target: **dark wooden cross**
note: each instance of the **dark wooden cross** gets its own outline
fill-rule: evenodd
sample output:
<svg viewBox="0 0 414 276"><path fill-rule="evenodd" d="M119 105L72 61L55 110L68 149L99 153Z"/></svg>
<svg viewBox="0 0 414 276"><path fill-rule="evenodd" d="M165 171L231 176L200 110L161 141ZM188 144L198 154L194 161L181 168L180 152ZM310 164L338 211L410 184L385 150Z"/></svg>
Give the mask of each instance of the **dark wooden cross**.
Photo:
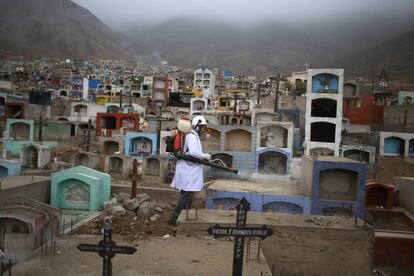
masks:
<svg viewBox="0 0 414 276"><path fill-rule="evenodd" d="M103 271L102 276L112 276L112 264L111 259L117 254L133 254L136 252L136 248L129 246L117 246L116 242L112 241L112 222L110 217L106 217L103 230L103 239L97 245L91 244L81 244L77 247L80 251L91 252L95 252L99 254L99 256L103 258Z"/></svg>
<svg viewBox="0 0 414 276"><path fill-rule="evenodd" d="M273 231L271 229L264 225L261 227L246 227L247 212L250 210L250 203L243 197L239 202L239 203L236 207L237 212L236 223L236 227L224 227L217 224L211 227L207 231L208 233L216 237L221 236L234 236L235 238L234 246L233 265L233 276L241 276L243 267L244 241L246 237L259 237L263 239L273 234Z"/></svg>

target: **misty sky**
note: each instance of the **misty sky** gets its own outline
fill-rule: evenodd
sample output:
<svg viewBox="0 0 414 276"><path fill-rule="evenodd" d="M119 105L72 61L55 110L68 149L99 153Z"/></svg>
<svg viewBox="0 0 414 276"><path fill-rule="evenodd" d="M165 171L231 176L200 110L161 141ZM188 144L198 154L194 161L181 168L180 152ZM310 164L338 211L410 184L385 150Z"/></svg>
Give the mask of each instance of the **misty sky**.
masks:
<svg viewBox="0 0 414 276"><path fill-rule="evenodd" d="M181 15L193 16L209 20L213 19L224 20L235 24L246 25L263 22L270 19L289 22L306 21L318 21L335 18L343 19L349 16L359 17L364 16L372 17L378 14L385 14L397 18L401 15L406 15L414 12L414 0L343 0L339 1L329 0L144 0L71 0L86 8L96 15L105 23L111 27L117 29L140 24L156 24Z"/></svg>

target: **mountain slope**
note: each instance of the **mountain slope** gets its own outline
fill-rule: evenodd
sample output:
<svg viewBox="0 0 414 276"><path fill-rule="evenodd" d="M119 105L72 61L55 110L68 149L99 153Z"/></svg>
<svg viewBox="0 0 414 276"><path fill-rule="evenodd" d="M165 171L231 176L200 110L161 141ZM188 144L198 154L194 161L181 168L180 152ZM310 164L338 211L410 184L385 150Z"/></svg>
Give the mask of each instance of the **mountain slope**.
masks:
<svg viewBox="0 0 414 276"><path fill-rule="evenodd" d="M232 70L238 73L246 73L263 75L303 69L304 63L308 62L315 66L322 61L329 60L334 56L334 47L330 47L327 43L322 44L303 33L294 30L285 25L277 23L264 24L249 28L240 28L227 23L215 21L214 22L186 17L176 17L144 32L133 34L130 30L128 33L131 38L135 37L135 41L139 40L141 44L150 49L158 51L164 59L168 60L170 64L176 64L184 66L199 66L203 61L203 57L206 56L206 64L213 67L220 67Z"/></svg>
<svg viewBox="0 0 414 276"><path fill-rule="evenodd" d="M0 49L9 51L13 54L35 57L47 56L52 57L104 58L134 58L137 54L147 53L143 48L132 42L123 35L113 31L87 10L68 0L0 0Z"/></svg>
<svg viewBox="0 0 414 276"><path fill-rule="evenodd" d="M347 72L354 76L361 75L369 76L371 71L374 70L378 73L384 68L389 74L392 80L401 80L414 81L414 30L413 30L396 38L368 49L361 51L332 63L332 65L344 67Z"/></svg>

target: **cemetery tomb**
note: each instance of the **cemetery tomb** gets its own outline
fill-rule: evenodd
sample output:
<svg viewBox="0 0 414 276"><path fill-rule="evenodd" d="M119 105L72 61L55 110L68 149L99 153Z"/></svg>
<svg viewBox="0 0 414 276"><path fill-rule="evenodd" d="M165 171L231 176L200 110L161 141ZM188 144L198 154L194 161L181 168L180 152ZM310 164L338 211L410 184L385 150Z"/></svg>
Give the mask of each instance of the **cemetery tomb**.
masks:
<svg viewBox="0 0 414 276"><path fill-rule="evenodd" d="M11 137L16 141L30 141L30 128L31 130L30 124L22 122L15 122L10 125L11 131Z"/></svg>
<svg viewBox="0 0 414 276"><path fill-rule="evenodd" d="M205 109L205 105L206 105L204 101L200 100L195 100L193 103L193 110L198 111L204 110Z"/></svg>
<svg viewBox="0 0 414 276"><path fill-rule="evenodd" d="M314 75L312 78L312 93L338 93L339 83L339 78L337 75L326 73L322 73L320 74Z"/></svg>
<svg viewBox="0 0 414 276"><path fill-rule="evenodd" d="M226 132L225 137L225 151L247 152L250 152L251 150L252 136L250 132L242 129L236 129Z"/></svg>
<svg viewBox="0 0 414 276"><path fill-rule="evenodd" d="M119 157L113 156L109 158L109 172L112 173L122 173L123 171L123 159Z"/></svg>
<svg viewBox="0 0 414 276"><path fill-rule="evenodd" d="M61 215L61 211L46 204L30 199L18 197L0 202L0 248L5 254L3 261L10 259L14 262L19 262L28 258L41 244L41 234L43 229L44 240L51 240L51 229L53 226L53 236L56 238L59 226L59 220Z"/></svg>
<svg viewBox="0 0 414 276"><path fill-rule="evenodd" d="M2 178L20 175L21 173L21 165L20 160L16 160L0 159L0 179Z"/></svg>
<svg viewBox="0 0 414 276"><path fill-rule="evenodd" d="M159 176L160 174L160 161L156 158L149 158L145 159L146 164L145 165L145 175L150 176Z"/></svg>
<svg viewBox="0 0 414 276"><path fill-rule="evenodd" d="M6 103L6 118L20 119L24 119L24 104L22 103Z"/></svg>
<svg viewBox="0 0 414 276"><path fill-rule="evenodd" d="M201 141L202 142L203 150L220 150L221 140L221 132L212 128L209 128L210 132L210 137Z"/></svg>
<svg viewBox="0 0 414 276"><path fill-rule="evenodd" d="M38 150L35 146L31 145L27 146L22 148L22 157L23 155L22 162L22 167L28 168L30 169L34 169L38 168Z"/></svg>
<svg viewBox="0 0 414 276"><path fill-rule="evenodd" d="M102 129L116 129L116 117L114 116L107 115L105 116L101 116L100 127Z"/></svg>
<svg viewBox="0 0 414 276"><path fill-rule="evenodd" d="M309 139L313 142L324 142L333 143L335 142L335 138L336 126L334 123L324 122L315 122L311 123L311 139Z"/></svg>
<svg viewBox="0 0 414 276"><path fill-rule="evenodd" d="M358 161L368 163L370 162L370 156L369 152L361 150L355 149L351 149L349 150L345 150L343 153L343 157L344 157Z"/></svg>
<svg viewBox="0 0 414 276"><path fill-rule="evenodd" d="M318 98L320 99L316 99L312 100L311 115L313 117L328 117L335 118L337 114L337 104L336 100L331 99L327 98Z"/></svg>
<svg viewBox="0 0 414 276"><path fill-rule="evenodd" d="M118 113L120 109L118 105L110 105L108 106L107 107L107 112L110 113Z"/></svg>
<svg viewBox="0 0 414 276"><path fill-rule="evenodd" d="M79 104L74 106L74 112L81 116L87 116L87 106L82 104Z"/></svg>
<svg viewBox="0 0 414 276"><path fill-rule="evenodd" d="M320 199L331 200L340 200L357 201L358 172L348 170L340 169L331 169L329 170L321 171L319 178L319 192L318 196Z"/></svg>
<svg viewBox="0 0 414 276"><path fill-rule="evenodd" d="M383 208L391 209L393 205L395 188L389 185L385 185L377 181L366 182L365 191L366 195L365 204L366 207L376 208L381 205Z"/></svg>
<svg viewBox="0 0 414 276"><path fill-rule="evenodd" d="M272 125L260 128L260 147L270 147L283 148L287 148L288 131L287 129L280 126Z"/></svg>
<svg viewBox="0 0 414 276"><path fill-rule="evenodd" d="M217 210L235 210L235 208L238 204L239 203L239 199L237 198L233 198L227 197L229 198L219 198L213 199L213 203Z"/></svg>
<svg viewBox="0 0 414 276"><path fill-rule="evenodd" d="M265 151L259 154L258 161L258 172L264 174L275 174L282 175L287 174L287 160L288 160L286 155L280 152L276 151L270 151L272 150L268 151Z"/></svg>
<svg viewBox="0 0 414 276"><path fill-rule="evenodd" d="M334 156L334 151L332 150L331 149L318 147L319 148L312 148L310 151L310 156Z"/></svg>
<svg viewBox="0 0 414 276"><path fill-rule="evenodd" d="M328 208L323 208L322 213L324 215L330 216L332 215L341 216L345 216L349 217L353 215L352 210L350 209L339 207L326 207Z"/></svg>
<svg viewBox="0 0 414 276"><path fill-rule="evenodd" d="M263 205L263 212L280 213L303 214L303 210L302 206L299 205L294 203L281 201L274 201Z"/></svg>
<svg viewBox="0 0 414 276"><path fill-rule="evenodd" d="M90 163L90 158L87 154L83 153L80 153L75 156L75 161L74 166L82 166L89 167Z"/></svg>
<svg viewBox="0 0 414 276"><path fill-rule="evenodd" d="M107 155L111 155L115 153L116 152L120 151L120 149L119 142L113 141L104 141L103 144L103 153Z"/></svg>
<svg viewBox="0 0 414 276"><path fill-rule="evenodd" d="M126 128L133 129L135 125L135 120L133 118L127 117L123 117L121 120L121 126L122 128Z"/></svg>
<svg viewBox="0 0 414 276"><path fill-rule="evenodd" d="M389 137L384 139L384 154L393 155L399 156L397 155L403 156L405 152L405 143L404 139L397 137Z"/></svg>
<svg viewBox="0 0 414 276"><path fill-rule="evenodd" d="M409 140L409 147L408 154L410 155L414 155L414 139L410 139L412 140Z"/></svg>
<svg viewBox="0 0 414 276"><path fill-rule="evenodd" d="M2 165L0 165L0 178L8 177L8 168Z"/></svg>
<svg viewBox="0 0 414 276"><path fill-rule="evenodd" d="M65 90L60 90L59 92L59 96L62 97L68 97L68 92Z"/></svg>
<svg viewBox="0 0 414 276"><path fill-rule="evenodd" d="M343 92L344 96L356 96L357 88L358 87L354 84L350 83L345 83L347 84L344 84Z"/></svg>
<svg viewBox="0 0 414 276"><path fill-rule="evenodd" d="M64 209L83 210L96 211L103 206L103 202L109 199L111 177L107 174L82 166L78 166L51 174L51 204L52 206Z"/></svg>
<svg viewBox="0 0 414 276"><path fill-rule="evenodd" d="M130 151L132 156L146 156L151 154L152 152L152 140L148 138L144 137L136 137L131 140L131 151Z"/></svg>

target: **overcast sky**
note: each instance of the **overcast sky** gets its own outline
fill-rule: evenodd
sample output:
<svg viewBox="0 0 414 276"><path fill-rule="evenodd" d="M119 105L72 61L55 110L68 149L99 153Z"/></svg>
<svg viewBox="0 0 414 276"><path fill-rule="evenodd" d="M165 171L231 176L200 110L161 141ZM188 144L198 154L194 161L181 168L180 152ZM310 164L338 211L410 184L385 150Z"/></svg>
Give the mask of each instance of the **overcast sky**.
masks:
<svg viewBox="0 0 414 276"><path fill-rule="evenodd" d="M246 25L264 21L270 18L292 22L296 21L329 19L337 17L342 18L350 15L359 17L365 15L372 16L378 13L389 13L389 15L397 17L403 14L414 12L414 0L343 0L339 1L331 0L144 0L71 0L86 8L96 15L105 23L116 30L124 26L149 23L153 25L180 15L194 16L206 19L214 19L225 20L235 24L242 24Z"/></svg>

